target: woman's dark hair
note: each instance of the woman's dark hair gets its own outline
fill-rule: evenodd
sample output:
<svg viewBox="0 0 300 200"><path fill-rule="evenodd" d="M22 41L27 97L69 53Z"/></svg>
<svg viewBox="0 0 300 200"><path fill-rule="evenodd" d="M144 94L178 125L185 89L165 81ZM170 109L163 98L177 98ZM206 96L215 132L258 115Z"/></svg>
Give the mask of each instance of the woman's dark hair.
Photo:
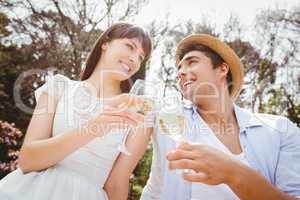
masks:
<svg viewBox="0 0 300 200"><path fill-rule="evenodd" d="M225 62L223 58L220 55L210 48L204 45L200 44L191 44L193 45L189 45L183 49L182 50L180 55L179 56L179 60L181 60L184 56L186 54L191 51L199 51L205 54L211 61L213 65L213 69L217 68L218 67L223 63ZM230 69L226 77L228 88L229 93L231 93L232 89L232 76L231 71Z"/></svg>
<svg viewBox="0 0 300 200"><path fill-rule="evenodd" d="M132 24L124 23L116 23L108 28L107 30L102 33L95 43L86 60L84 68L80 75L80 80L85 80L89 78L95 69L98 62L101 57L102 51L102 46L104 43L109 42L115 39L127 38L129 39L133 38L137 38L141 43L145 56L144 60L142 61L140 69L128 80L121 81L121 88L122 92L128 92L133 82L137 79L144 79L146 70L145 71L145 66L150 56L152 49L152 45L151 40L148 34L141 28Z"/></svg>

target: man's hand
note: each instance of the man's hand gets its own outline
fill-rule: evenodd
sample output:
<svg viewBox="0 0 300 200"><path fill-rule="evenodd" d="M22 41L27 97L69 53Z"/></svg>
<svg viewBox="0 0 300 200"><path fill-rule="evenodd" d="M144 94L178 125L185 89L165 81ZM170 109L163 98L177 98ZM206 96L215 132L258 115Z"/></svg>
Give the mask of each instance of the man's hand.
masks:
<svg viewBox="0 0 300 200"><path fill-rule="evenodd" d="M242 163L238 161L230 155L209 146L201 144L191 144L183 142L179 144L175 150L168 153L166 158L170 161L169 164L169 169L192 169L197 173L183 173L183 178L188 181L195 182L200 182L211 185L215 185L223 183L227 183L228 184L235 181L235 172L237 172L239 168L249 168Z"/></svg>

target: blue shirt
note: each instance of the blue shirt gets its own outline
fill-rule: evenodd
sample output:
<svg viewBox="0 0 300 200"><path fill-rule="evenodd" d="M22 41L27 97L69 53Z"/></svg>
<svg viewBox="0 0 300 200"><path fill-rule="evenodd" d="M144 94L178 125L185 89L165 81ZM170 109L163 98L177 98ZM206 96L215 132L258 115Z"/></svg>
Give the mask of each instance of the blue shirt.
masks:
<svg viewBox="0 0 300 200"><path fill-rule="evenodd" d="M240 143L247 160L252 168L258 171L273 185L282 191L294 197L300 197L300 132L299 128L285 117L266 114L255 114L236 106L234 108L240 130ZM190 199L190 183L185 181L175 173L168 169L168 163L166 159L166 154L175 148L175 143L167 136L159 134L157 127L156 132L153 138L153 156L150 177L143 191L142 200L154 199L169 200L181 200ZM204 123L197 111L195 106L186 110L186 116L188 123L188 138L195 142L195 135L206 132L200 127L204 127L200 123Z"/></svg>

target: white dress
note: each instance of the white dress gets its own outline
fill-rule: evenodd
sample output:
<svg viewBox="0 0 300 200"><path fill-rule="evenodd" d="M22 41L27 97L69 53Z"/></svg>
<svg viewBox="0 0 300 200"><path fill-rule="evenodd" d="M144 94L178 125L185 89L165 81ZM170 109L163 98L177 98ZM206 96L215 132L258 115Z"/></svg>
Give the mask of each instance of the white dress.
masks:
<svg viewBox="0 0 300 200"><path fill-rule="evenodd" d="M105 182L119 153L118 147L121 143L124 136L121 131L114 130L104 136L97 138L74 152L58 163L54 166L42 171L23 174L20 168L10 173L0 181L0 199L3 200L94 200L106 200L107 196L103 188ZM42 92L47 92L59 99L53 123L53 136L59 135L77 127L103 110L103 102L91 94L83 85L81 81L73 81L62 75L56 75L49 78L44 85L36 90L35 95L37 100Z"/></svg>

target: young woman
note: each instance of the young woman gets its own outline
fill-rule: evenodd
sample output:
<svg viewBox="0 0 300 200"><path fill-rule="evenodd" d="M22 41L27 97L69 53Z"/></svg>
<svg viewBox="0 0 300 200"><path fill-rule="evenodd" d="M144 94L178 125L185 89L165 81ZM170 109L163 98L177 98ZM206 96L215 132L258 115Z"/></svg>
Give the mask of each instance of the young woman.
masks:
<svg viewBox="0 0 300 200"><path fill-rule="evenodd" d="M73 81L62 75L56 75L48 79L44 85L37 89L35 93L37 104L27 131L25 139L19 157L19 168L5 177L0 182L0 200L59 200L63 199L78 200L102 200L107 199L107 195L103 188L115 161L119 154L118 147L121 143L125 135L120 125L128 125L135 126L144 121L144 116L133 111L119 106L133 99L142 104L142 99L121 93L127 92L129 88L128 80L133 81L145 72L144 66L151 53L151 41L148 35L139 27L124 23L118 23L107 29L97 40L86 61L85 68L82 73L80 81Z"/></svg>

